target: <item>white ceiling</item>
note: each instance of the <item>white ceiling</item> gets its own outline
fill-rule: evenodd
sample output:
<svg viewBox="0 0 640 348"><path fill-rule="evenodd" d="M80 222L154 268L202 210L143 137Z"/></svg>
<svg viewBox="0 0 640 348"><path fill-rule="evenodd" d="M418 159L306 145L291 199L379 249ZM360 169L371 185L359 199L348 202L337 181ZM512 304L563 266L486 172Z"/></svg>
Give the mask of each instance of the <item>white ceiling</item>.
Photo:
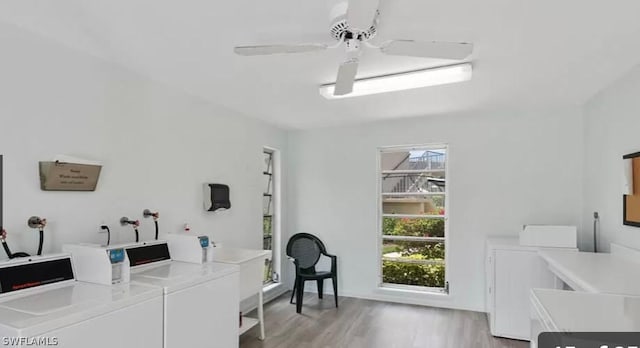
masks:
<svg viewBox="0 0 640 348"><path fill-rule="evenodd" d="M522 108L580 104L640 62L640 2L633 0L596 1L592 0L447 0L383 0L380 6L381 18L377 40L402 39L474 42L474 79L470 82L387 94L327 101L318 94L318 85L334 81L337 68L345 55L342 50L281 56L246 57L234 56L233 45L311 42L331 42L328 32L330 10L337 0L242 0L222 1L200 0L165 1L151 0L56 0L5 0L0 3L0 19L39 33L73 48L116 62L151 78L251 116L288 128L306 128L409 116L427 115L499 107ZM447 64L452 62L415 58L391 57L369 50L364 55L358 77L362 77Z"/></svg>

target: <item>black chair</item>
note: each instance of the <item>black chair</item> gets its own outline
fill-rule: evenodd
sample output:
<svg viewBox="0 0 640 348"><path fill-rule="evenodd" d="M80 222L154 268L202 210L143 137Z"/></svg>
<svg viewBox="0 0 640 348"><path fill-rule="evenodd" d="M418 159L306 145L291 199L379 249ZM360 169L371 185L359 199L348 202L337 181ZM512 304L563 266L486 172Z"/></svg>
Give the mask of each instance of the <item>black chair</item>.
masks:
<svg viewBox="0 0 640 348"><path fill-rule="evenodd" d="M291 237L287 245L286 253L295 265L296 275L293 292L289 303L293 303L293 297L296 296L296 309L297 313L301 313L305 281L309 280L317 282L318 294L319 298L323 299L323 287L324 279L331 278L333 283L335 302L336 307L338 307L337 258L335 255L328 254L324 245L320 239L313 235L306 233L298 233ZM316 271L315 267L322 255L331 258L331 271Z"/></svg>

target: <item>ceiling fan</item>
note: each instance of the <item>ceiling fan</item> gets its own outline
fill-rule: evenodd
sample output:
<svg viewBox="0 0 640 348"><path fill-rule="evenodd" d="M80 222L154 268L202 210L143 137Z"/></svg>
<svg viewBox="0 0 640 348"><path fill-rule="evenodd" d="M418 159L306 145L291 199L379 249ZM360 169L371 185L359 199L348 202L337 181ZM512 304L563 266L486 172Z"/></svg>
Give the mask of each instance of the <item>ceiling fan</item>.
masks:
<svg viewBox="0 0 640 348"><path fill-rule="evenodd" d="M338 42L332 45L317 43L286 45L282 44L270 45L238 46L233 49L237 55L248 56L297 53L320 51L345 45L347 58L339 67L334 90L334 96L346 95L352 92L358 67L363 44L370 48L379 49L383 54L458 60L462 60L470 56L473 50L473 44L469 43L443 42L425 42L410 40L390 40L377 47L369 42L377 33L378 22L379 18L378 1L374 0L351 0L335 5L331 15L332 20L330 30L331 36Z"/></svg>

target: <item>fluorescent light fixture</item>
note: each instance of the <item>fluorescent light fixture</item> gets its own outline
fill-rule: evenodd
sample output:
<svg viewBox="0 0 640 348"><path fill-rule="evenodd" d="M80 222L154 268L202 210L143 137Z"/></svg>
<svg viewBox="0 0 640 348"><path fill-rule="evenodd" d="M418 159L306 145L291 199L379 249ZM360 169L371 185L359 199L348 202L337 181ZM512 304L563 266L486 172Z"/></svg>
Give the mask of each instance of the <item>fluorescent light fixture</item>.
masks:
<svg viewBox="0 0 640 348"><path fill-rule="evenodd" d="M472 63L465 63L454 65L408 72L361 79L355 81L352 93L340 96L334 96L334 92L335 84L331 84L320 86L319 91L322 96L328 99L337 99L397 91L461 82L470 80L472 76Z"/></svg>

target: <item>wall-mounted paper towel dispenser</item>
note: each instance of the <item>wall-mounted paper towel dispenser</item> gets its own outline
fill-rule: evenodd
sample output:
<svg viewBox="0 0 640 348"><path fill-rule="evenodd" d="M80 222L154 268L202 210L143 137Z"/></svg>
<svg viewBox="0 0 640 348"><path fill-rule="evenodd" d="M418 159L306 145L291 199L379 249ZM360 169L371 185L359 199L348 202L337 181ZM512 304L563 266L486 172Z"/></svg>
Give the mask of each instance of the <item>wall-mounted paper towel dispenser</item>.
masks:
<svg viewBox="0 0 640 348"><path fill-rule="evenodd" d="M229 209L231 206L229 195L229 186L222 184L212 184L204 184L204 207L205 211L215 211L221 209Z"/></svg>

